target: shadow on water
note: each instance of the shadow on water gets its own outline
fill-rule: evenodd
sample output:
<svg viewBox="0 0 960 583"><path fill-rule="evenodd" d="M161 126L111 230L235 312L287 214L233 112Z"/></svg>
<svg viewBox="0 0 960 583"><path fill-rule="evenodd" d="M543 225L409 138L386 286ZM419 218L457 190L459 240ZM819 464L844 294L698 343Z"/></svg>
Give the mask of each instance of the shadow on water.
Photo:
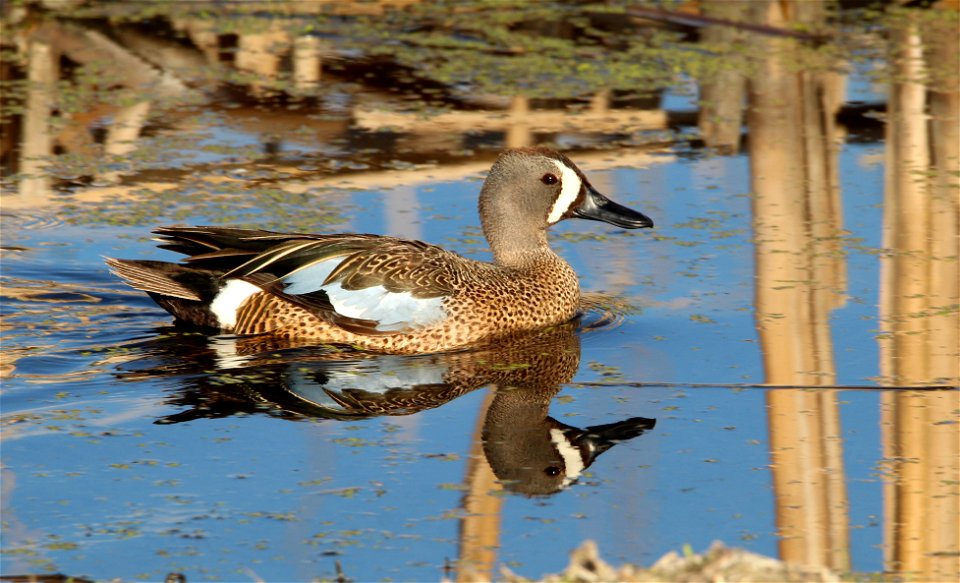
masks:
<svg viewBox="0 0 960 583"><path fill-rule="evenodd" d="M549 416L550 403L564 384L571 382L580 364L580 339L575 322L515 338L492 347L450 353L415 356L375 355L329 348L295 347L280 339L213 337L172 332L128 348L146 354L118 367L117 377L128 382L174 375L178 386L166 400L167 404L186 409L154 421L160 425L257 413L294 420L327 420L352 421L383 416L403 416L442 406L474 390L489 386L495 393L485 412L481 440L486 461L507 490L528 495L551 495L574 482L598 457L616 443L636 438L656 425L655 419L636 417L617 422L580 428L565 424Z"/></svg>

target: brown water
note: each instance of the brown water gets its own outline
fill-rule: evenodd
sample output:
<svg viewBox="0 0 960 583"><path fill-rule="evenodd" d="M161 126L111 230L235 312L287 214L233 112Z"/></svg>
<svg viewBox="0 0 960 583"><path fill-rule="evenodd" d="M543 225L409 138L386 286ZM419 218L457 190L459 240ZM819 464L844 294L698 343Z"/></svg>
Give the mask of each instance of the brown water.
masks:
<svg viewBox="0 0 960 583"><path fill-rule="evenodd" d="M175 571L192 580L305 580L343 575L356 580L481 580L497 576L502 565L531 578L563 569L569 551L591 537L608 561L650 564L669 550L704 549L714 540L787 560L847 571L900 574L924 582L956 579L958 572L958 151L958 94L956 12L948 9L820 12L820 2L701 3L701 13L637 4L629 11L536 3L506 11L479 1L452 8L430 3L217 5L113 3L42 11L13 7L4 12L2 180L3 575L59 572L98 579L160 579ZM168 314L106 272L101 256L172 259L148 240L151 227L164 224L226 224L292 231L381 233L430 241L475 258L488 257L474 208L483 174L503 147L547 144L569 153L600 191L655 218L657 229L636 233L578 220L553 228L551 243L575 268L592 300L580 321L492 350L413 357L362 357L313 347L260 344L172 329ZM551 428L577 439L591 431L610 440L589 467L553 476L535 470L552 451Z"/></svg>

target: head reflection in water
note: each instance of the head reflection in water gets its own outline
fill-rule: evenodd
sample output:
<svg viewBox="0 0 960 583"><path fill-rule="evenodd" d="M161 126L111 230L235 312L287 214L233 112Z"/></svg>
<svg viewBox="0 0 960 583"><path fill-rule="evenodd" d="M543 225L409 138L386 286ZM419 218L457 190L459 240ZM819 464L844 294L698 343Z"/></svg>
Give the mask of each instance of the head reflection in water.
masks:
<svg viewBox="0 0 960 583"><path fill-rule="evenodd" d="M560 423L547 415L550 401L556 391L543 391L525 388L499 389L488 411L483 432L483 449L493 472L508 490L527 495L551 495L575 482L584 470L594 462L598 456L618 442L635 438L655 426L656 420L638 417L614 423L580 429Z"/></svg>

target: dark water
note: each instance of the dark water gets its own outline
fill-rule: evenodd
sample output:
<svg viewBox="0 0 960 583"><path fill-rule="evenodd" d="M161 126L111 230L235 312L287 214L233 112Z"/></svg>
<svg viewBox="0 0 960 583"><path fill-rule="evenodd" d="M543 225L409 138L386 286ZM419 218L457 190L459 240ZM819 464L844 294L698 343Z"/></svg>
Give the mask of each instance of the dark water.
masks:
<svg viewBox="0 0 960 583"><path fill-rule="evenodd" d="M649 564L670 550L704 550L714 539L770 556L864 572L946 570L883 558L900 540L884 532L898 484L917 484L898 460L912 459L939 476L956 475L956 392L905 392L902 387L951 387L954 374L892 372L890 361L909 361L911 346L889 355L883 341L900 333L883 322L889 292L890 200L885 198L885 143L872 127L833 141L839 226L828 238L832 247L812 253L842 265L842 283L793 279L769 265L785 251L763 246L777 213L761 215L757 150L720 155L686 139L690 126L618 133L572 131L527 138L565 148L602 192L655 218L657 229L638 233L582 221L553 228L552 246L573 265L594 301L579 321L494 350L411 357L364 356L315 347L266 345L173 329L165 312L109 274L101 257L172 259L148 240L152 225L175 223L252 225L283 230L369 232L423 239L479 259L488 257L474 207L485 167L510 138L495 131L453 132L365 128L356 108L347 116L333 107L347 83L339 78L319 103L236 99L206 88L175 110L155 105L132 153L114 160L64 156L38 175L5 178L2 235L3 574L55 572L88 577L157 580L176 570L192 580L306 580L343 573L354 580L430 580L503 565L529 578L560 570L583 539L595 539L607 561ZM832 304L800 326L820 339L814 347L784 331L773 337L758 331L797 315L768 304L764 290L828 289ZM589 467L553 475L530 470L549 457L552 429L579 438L588 428L611 439ZM949 533L956 510L956 490L921 481L920 528ZM913 316L926 323L920 354L957 354L949 335L957 308L947 300ZM654 100L673 117L698 107L683 76ZM845 94L848 101L883 101L865 66L857 66ZM777 359L805 351L817 356L818 368L786 367ZM915 553L953 553L945 535ZM913 456L910 431L934 444ZM896 412L907 398L919 417L912 422ZM107 126L125 110L114 105L97 123Z"/></svg>

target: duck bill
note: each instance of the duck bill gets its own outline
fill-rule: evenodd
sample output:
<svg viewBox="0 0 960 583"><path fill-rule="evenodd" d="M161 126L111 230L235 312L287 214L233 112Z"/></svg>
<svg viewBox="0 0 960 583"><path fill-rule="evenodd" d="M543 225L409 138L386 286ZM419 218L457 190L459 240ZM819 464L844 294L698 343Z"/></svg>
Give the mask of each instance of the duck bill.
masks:
<svg viewBox="0 0 960 583"><path fill-rule="evenodd" d="M626 229L649 228L654 226L653 220L641 213L612 201L594 189L590 186L585 186L585 195L582 203L573 210L573 216L585 219L601 221Z"/></svg>
<svg viewBox="0 0 960 583"><path fill-rule="evenodd" d="M622 421L609 424L594 426L579 430L573 428L566 433L567 437L580 451L585 467L589 467L599 455L611 448L615 444L635 438L654 428L656 424L656 419L636 417Z"/></svg>

